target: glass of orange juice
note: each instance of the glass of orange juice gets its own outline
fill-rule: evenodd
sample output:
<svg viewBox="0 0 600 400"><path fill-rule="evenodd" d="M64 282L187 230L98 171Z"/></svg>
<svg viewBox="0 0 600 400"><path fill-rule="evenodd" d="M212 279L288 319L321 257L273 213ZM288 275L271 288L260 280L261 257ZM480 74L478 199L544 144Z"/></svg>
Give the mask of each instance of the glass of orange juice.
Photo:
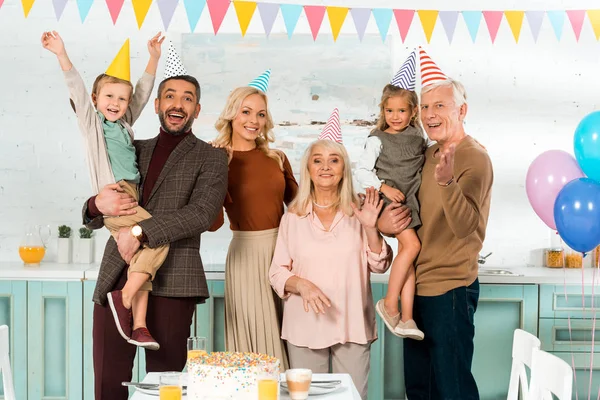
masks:
<svg viewBox="0 0 600 400"><path fill-rule="evenodd" d="M194 336L196 337L189 337L187 340L187 352L188 350L187 357L188 361L194 358L196 358L206 354L207 353L206 348L206 343L207 339L204 337L200 337Z"/></svg>
<svg viewBox="0 0 600 400"><path fill-rule="evenodd" d="M159 377L159 400L182 400L182 373L178 372L162 372Z"/></svg>
<svg viewBox="0 0 600 400"><path fill-rule="evenodd" d="M257 379L258 391L258 400L279 400L279 376L275 373L271 373L263 372L258 375Z"/></svg>

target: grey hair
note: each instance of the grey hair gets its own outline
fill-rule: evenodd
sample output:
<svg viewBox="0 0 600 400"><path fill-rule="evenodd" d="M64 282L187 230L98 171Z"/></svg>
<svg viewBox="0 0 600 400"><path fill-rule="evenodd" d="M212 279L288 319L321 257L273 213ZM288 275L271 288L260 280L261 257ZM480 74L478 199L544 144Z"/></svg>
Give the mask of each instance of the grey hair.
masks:
<svg viewBox="0 0 600 400"><path fill-rule="evenodd" d="M462 83L458 81L451 78L447 78L446 80L441 80L431 84L422 88L421 95L439 87L452 87L453 92L453 96L456 106L459 107L467 103L467 97L465 89Z"/></svg>

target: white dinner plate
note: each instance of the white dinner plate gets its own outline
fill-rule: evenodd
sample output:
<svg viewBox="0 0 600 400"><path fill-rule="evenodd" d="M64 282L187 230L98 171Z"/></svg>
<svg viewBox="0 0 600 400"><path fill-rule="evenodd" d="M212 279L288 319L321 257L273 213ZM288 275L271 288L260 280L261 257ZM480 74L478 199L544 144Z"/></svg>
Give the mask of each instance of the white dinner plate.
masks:
<svg viewBox="0 0 600 400"><path fill-rule="evenodd" d="M336 384L314 384L310 386L309 391L309 395L321 395L331 393L337 390L341 387L341 383ZM284 391L289 393L287 385L287 382L283 381L279 383L281 387Z"/></svg>

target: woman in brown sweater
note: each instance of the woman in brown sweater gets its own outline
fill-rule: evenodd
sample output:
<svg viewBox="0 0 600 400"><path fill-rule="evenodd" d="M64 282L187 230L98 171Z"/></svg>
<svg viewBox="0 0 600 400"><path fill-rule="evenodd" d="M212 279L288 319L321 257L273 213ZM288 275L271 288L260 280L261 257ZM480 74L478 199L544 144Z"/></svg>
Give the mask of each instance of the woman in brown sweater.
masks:
<svg viewBox="0 0 600 400"><path fill-rule="evenodd" d="M214 142L215 146L229 148L231 155L228 180L228 194L224 206L234 235L227 254L225 280L225 331L227 351L264 353L279 358L283 367L287 368L288 362L284 344L280 337L281 317L281 307L269 283L268 273L274 251L280 220L284 212L284 204L289 204L295 197L298 186L287 158L283 152L269 148L269 143L275 142L272 131L274 125L268 110L266 93L249 86L235 89L230 95L224 108L215 125L219 133Z"/></svg>

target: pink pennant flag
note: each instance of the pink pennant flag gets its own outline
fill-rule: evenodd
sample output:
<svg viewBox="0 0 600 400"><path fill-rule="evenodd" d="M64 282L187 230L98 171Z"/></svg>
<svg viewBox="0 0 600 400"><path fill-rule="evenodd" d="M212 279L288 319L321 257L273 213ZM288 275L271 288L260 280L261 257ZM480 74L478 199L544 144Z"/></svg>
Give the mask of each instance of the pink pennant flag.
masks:
<svg viewBox="0 0 600 400"><path fill-rule="evenodd" d="M166 32L167 31L174 13L176 8L178 4L178 0L157 0L158 6L163 23Z"/></svg>
<svg viewBox="0 0 600 400"><path fill-rule="evenodd" d="M312 32L313 40L315 40L319 32L326 10L326 6L304 6L305 13L308 20L311 31Z"/></svg>
<svg viewBox="0 0 600 400"><path fill-rule="evenodd" d="M401 36L402 42L404 42L410 28L414 16L415 10L410 10L394 9L393 11L398 27Z"/></svg>
<svg viewBox="0 0 600 400"><path fill-rule="evenodd" d="M585 10L566 10L567 15L571 24L573 31L575 35L576 41L579 41L580 35L582 28L585 16Z"/></svg>
<svg viewBox="0 0 600 400"><path fill-rule="evenodd" d="M117 19L121 11L124 1L125 0L106 0L106 3L108 7L113 23L114 24L116 24Z"/></svg>
<svg viewBox="0 0 600 400"><path fill-rule="evenodd" d="M230 0L207 0L207 4L213 27L214 33L216 35L228 10L230 4Z"/></svg>
<svg viewBox="0 0 600 400"><path fill-rule="evenodd" d="M4 0L0 0L0 9L2 7Z"/></svg>
<svg viewBox="0 0 600 400"><path fill-rule="evenodd" d="M489 32L492 43L495 41L499 28L502 18L504 14L502 11L483 11L483 15Z"/></svg>
<svg viewBox="0 0 600 400"><path fill-rule="evenodd" d="M332 113L322 131L318 139L319 140L331 140L338 143L342 144L341 128L338 108L334 108Z"/></svg>

